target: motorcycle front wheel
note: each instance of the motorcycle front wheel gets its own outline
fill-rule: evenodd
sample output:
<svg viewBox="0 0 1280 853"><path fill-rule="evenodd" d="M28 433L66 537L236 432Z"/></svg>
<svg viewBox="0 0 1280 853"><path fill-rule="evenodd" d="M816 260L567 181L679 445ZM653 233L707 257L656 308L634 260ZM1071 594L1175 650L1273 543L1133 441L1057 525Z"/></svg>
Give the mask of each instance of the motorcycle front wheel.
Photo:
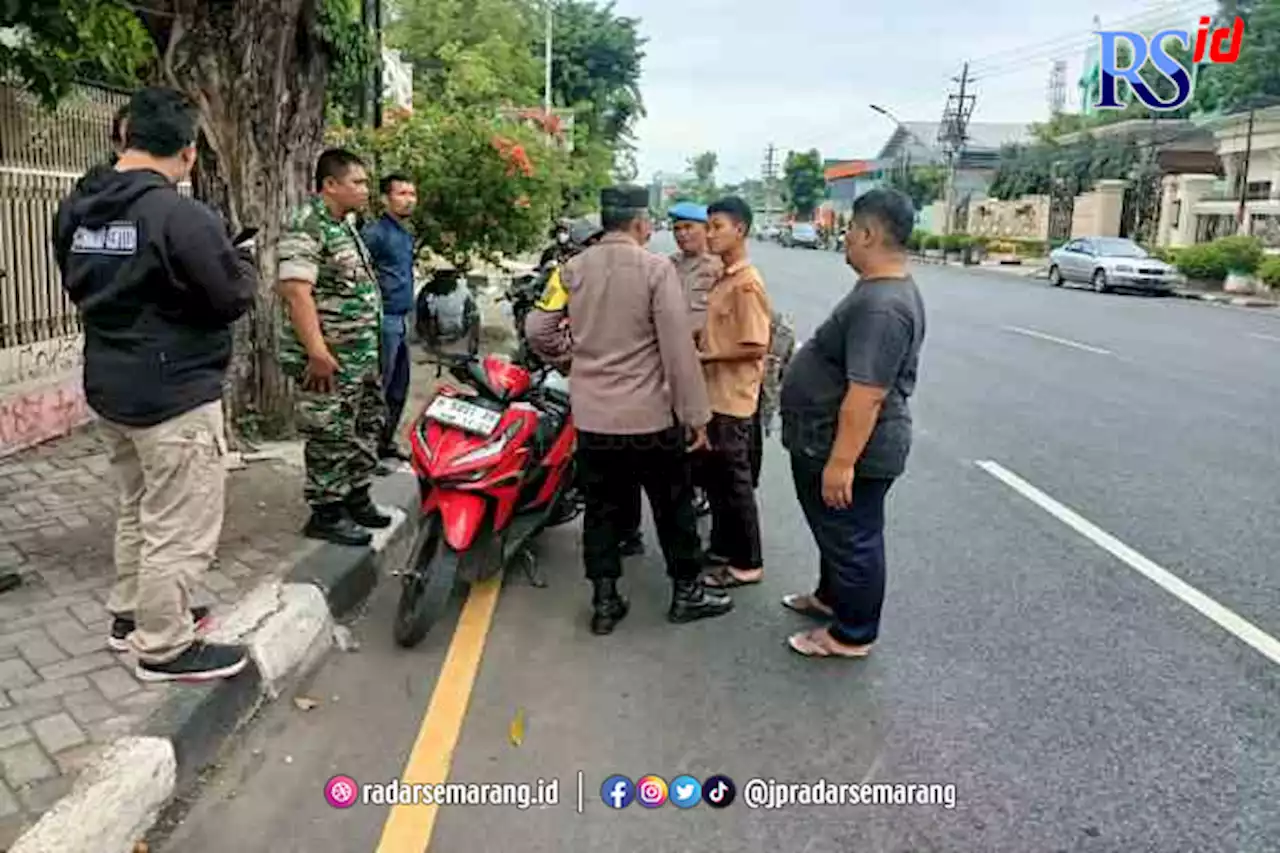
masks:
<svg viewBox="0 0 1280 853"><path fill-rule="evenodd" d="M449 545L444 535L442 521L439 515L434 513L421 521L411 554L408 569L402 576L402 587L393 626L393 638L400 647L411 648L419 644L443 612L454 586L458 572L458 555Z"/></svg>

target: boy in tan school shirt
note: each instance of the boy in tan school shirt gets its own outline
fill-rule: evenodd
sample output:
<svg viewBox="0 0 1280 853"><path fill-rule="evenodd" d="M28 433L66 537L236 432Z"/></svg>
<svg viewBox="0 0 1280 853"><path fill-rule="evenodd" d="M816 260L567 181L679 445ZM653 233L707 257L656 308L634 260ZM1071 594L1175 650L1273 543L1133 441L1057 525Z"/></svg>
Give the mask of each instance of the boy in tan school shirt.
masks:
<svg viewBox="0 0 1280 853"><path fill-rule="evenodd" d="M710 587L725 588L760 583L763 572L758 510L755 499L750 452L752 433L770 339L771 308L760 273L748 262L746 241L752 222L751 208L740 198L729 197L709 206L709 248L721 259L725 271L708 293L706 319L698 341L712 414L708 432L711 448L701 461L701 475L711 503L713 521L710 551L724 558L727 564L715 567L704 581Z"/></svg>

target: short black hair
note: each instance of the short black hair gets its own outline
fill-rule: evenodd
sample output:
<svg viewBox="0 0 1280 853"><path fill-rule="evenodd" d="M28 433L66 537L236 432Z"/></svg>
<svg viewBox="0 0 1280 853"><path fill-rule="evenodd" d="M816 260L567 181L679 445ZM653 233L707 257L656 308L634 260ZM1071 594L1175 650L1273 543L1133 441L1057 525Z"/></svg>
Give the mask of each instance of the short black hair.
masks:
<svg viewBox="0 0 1280 853"><path fill-rule="evenodd" d="M330 178L341 180L351 168L357 166L364 167L365 163L359 156L349 150L333 148L324 151L318 159L315 174L315 189L317 193L322 191L325 179Z"/></svg>
<svg viewBox="0 0 1280 853"><path fill-rule="evenodd" d="M125 134L126 148L143 151L157 157L172 157L195 142L198 131L198 111L194 103L183 93L172 88L148 87L139 90L133 95L126 111Z"/></svg>
<svg viewBox="0 0 1280 853"><path fill-rule="evenodd" d="M870 219L882 226L886 240L893 249L904 250L915 226L915 210L911 199L899 190L888 188L878 188L864 194L855 200L852 211L852 221L865 225Z"/></svg>
<svg viewBox="0 0 1280 853"><path fill-rule="evenodd" d="M612 232L625 231L638 219L647 217L649 213L648 208L606 207L601 210L601 226L603 232Z"/></svg>
<svg viewBox="0 0 1280 853"><path fill-rule="evenodd" d="M412 185L412 180L401 173L390 173L382 178L379 183L380 194L389 195L392 188L395 183L404 183Z"/></svg>
<svg viewBox="0 0 1280 853"><path fill-rule="evenodd" d="M714 214L725 214L737 223L745 226L745 230L749 235L753 222L753 213L751 208L744 199L737 196L727 196L709 205L707 209L708 220Z"/></svg>
<svg viewBox="0 0 1280 853"><path fill-rule="evenodd" d="M129 114L129 103L124 103L114 114L111 125L111 142L114 146L123 147L127 141L125 137L126 129L126 124Z"/></svg>

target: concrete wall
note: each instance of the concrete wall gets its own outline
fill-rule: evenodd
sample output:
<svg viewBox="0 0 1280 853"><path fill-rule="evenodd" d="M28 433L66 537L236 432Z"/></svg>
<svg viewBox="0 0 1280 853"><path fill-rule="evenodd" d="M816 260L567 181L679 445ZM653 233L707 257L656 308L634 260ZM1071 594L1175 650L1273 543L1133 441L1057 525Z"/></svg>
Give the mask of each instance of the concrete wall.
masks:
<svg viewBox="0 0 1280 853"><path fill-rule="evenodd" d="M1072 237L1119 237L1123 208L1124 191L1127 183L1122 180L1100 180L1092 192L1076 197L1073 214Z"/></svg>
<svg viewBox="0 0 1280 853"><path fill-rule="evenodd" d="M1008 201L987 198L971 203L968 219L968 233L975 236L1024 240L1046 240L1048 236L1050 201L1049 196L1034 195Z"/></svg>
<svg viewBox="0 0 1280 853"><path fill-rule="evenodd" d="M0 350L0 458L67 433L94 418L84 400L82 382L82 337L74 336Z"/></svg>

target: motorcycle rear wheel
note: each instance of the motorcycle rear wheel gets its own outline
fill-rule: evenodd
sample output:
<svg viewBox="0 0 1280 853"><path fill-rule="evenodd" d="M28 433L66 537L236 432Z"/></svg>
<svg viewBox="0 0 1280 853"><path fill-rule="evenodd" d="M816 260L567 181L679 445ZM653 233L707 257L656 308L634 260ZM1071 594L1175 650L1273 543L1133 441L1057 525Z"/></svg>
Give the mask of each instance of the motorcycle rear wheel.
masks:
<svg viewBox="0 0 1280 853"><path fill-rule="evenodd" d="M393 625L393 636L396 644L404 648L411 648L419 644L439 618L448 601L458 575L458 556L448 544L439 515L434 514L421 521L411 554L408 571L402 576L402 587Z"/></svg>

